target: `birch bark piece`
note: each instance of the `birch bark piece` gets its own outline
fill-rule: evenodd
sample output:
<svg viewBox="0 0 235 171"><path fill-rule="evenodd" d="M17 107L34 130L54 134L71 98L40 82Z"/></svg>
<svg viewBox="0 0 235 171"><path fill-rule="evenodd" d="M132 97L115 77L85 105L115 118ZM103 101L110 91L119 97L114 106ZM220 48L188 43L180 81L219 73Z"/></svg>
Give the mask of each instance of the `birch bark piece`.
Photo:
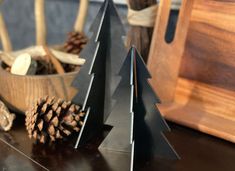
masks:
<svg viewBox="0 0 235 171"><path fill-rule="evenodd" d="M84 64L85 63L85 59L81 58L80 59L78 55L74 55L58 51L51 49L52 52L58 60L59 60L63 63L76 65L80 65L80 66Z"/></svg>
<svg viewBox="0 0 235 171"><path fill-rule="evenodd" d="M14 62L12 66L11 71L12 74L21 75L34 75L36 73L37 63L33 60L32 59L30 55L26 53L24 54L22 54L17 57Z"/></svg>
<svg viewBox="0 0 235 171"><path fill-rule="evenodd" d="M10 53L3 53L0 55L2 60L7 64L7 65L12 66L13 63L16 57L22 54L27 53L32 57L39 56L45 56L46 54L42 46L34 46L21 50ZM59 51L52 49L50 49L56 58L61 62L67 64L78 65L80 66L84 64L85 63L85 59L79 58L79 56L77 55L70 54Z"/></svg>

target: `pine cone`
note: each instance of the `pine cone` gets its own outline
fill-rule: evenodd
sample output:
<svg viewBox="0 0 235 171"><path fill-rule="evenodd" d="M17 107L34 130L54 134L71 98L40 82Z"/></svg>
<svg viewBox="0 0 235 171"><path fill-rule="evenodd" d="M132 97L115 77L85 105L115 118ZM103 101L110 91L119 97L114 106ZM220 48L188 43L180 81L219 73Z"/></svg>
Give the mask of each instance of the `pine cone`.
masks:
<svg viewBox="0 0 235 171"><path fill-rule="evenodd" d="M26 112L26 128L31 139L32 137L42 143L50 141L54 141L58 139L62 139L67 136L68 136L74 132L79 132L83 123L85 112L81 111L80 106L72 104L71 102L67 102L63 100L59 99L57 101L54 97L52 98L47 97L42 99L37 100L35 106L30 110Z"/></svg>
<svg viewBox="0 0 235 171"><path fill-rule="evenodd" d="M13 122L15 118L15 114L10 113L8 109L4 103L0 100L0 130L9 131L11 128L13 124Z"/></svg>
<svg viewBox="0 0 235 171"><path fill-rule="evenodd" d="M73 31L75 32L70 32L68 35L67 40L63 47L64 47L64 50L68 53L77 54L81 53L80 52L84 47L87 43L88 41L87 37L82 33L78 32Z"/></svg>

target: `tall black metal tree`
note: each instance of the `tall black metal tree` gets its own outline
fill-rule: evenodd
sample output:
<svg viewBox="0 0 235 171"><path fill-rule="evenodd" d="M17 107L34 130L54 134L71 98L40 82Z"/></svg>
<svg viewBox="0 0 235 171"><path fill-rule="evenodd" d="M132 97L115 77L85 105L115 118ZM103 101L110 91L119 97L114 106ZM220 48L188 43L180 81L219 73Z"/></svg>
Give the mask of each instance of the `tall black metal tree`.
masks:
<svg viewBox="0 0 235 171"><path fill-rule="evenodd" d="M95 135L102 127L103 123L104 104L105 84L105 70L106 62L105 64L106 59L105 58L107 42L105 39L107 21L104 20L106 14L102 11L107 10L107 4L103 4L98 14L94 23L97 24L97 27L92 26L91 30L93 34L88 44L85 48L80 55L86 60L85 64L82 66L72 85L78 89L78 94L74 97L73 101L74 103L82 105L83 110L86 110L86 116L84 121L84 125L83 125L78 137L75 147L76 149L80 145L82 145Z"/></svg>
<svg viewBox="0 0 235 171"><path fill-rule="evenodd" d="M122 37L124 30L122 24L112 0L105 0L94 22L91 27L91 31L93 31L93 35L89 43L80 55L82 57L86 59L84 66L82 66L80 71L73 83L73 86L77 88L79 92L75 97L73 101L78 104L82 104L84 111L86 108L90 115L87 114L76 144L76 148L80 145L84 144L88 140L95 134L95 132L102 128L103 121L106 119L111 110L113 106L112 94L115 89L120 78L117 75L123 62L124 58L122 54L126 52L123 42Z"/></svg>
<svg viewBox="0 0 235 171"><path fill-rule="evenodd" d="M106 4L104 3L100 9L91 27L90 28L91 33L92 31L92 36L87 44L80 54L81 57L86 60L85 64L81 67L79 74L75 77L75 79L72 84L72 86L78 89L79 93L73 98L73 102L77 102L76 103L81 105L84 103L87 92L87 89L89 85L91 76L91 68L93 67L93 63L94 59L99 51L98 50L100 47L100 40L102 33L107 32L105 31L102 32L102 24L104 28L104 15L105 15L103 11L107 8ZM106 42L102 41L101 45L106 46Z"/></svg>
<svg viewBox="0 0 235 171"><path fill-rule="evenodd" d="M106 66L106 75L105 98L104 117L104 121L106 120L108 116L111 112L113 107L114 107L115 101L112 97L113 94L120 80L120 76L118 76L118 74L125 59L125 58L127 51L124 44L123 37L125 35L125 31L122 23L118 14L115 6L112 0L106 0L108 4L109 9L106 11L109 18L106 18L110 21L108 26L109 30L109 35L107 38L108 43L107 46L106 53L107 51Z"/></svg>

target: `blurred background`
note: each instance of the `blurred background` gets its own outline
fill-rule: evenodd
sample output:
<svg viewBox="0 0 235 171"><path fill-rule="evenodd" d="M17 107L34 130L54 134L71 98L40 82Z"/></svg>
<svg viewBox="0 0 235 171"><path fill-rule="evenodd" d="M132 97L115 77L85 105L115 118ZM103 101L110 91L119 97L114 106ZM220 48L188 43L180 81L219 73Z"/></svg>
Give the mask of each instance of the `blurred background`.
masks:
<svg viewBox="0 0 235 171"><path fill-rule="evenodd" d="M1 8L7 27L14 50L21 49L35 44L35 29L34 6L34 0L5 0ZM77 13L79 5L79 0L46 0L45 2L47 30L47 43L50 45L61 44L65 41L67 33L73 30L73 27ZM101 5L102 0L93 0L90 1L87 19L86 21L85 32L88 33L89 27L96 15ZM118 11L126 30L128 29L127 19L126 21L127 8L125 0L114 0L117 5ZM173 9L177 9L180 3L180 0L173 0L172 7ZM174 25L174 16L171 25ZM177 11L176 14L171 15L177 15ZM0 46L1 49L1 43Z"/></svg>
<svg viewBox="0 0 235 171"><path fill-rule="evenodd" d="M12 42L14 50L21 49L31 45L35 44L35 29L34 6L34 0L5 0L2 7L2 12L9 32L10 38ZM47 41L49 45L61 44L65 41L67 33L73 30L73 26L75 21L79 5L79 0L46 0L45 8L47 28ZM87 33L90 25L95 17L101 5L101 2L91 2L89 5L88 14L86 22L85 31ZM117 4L118 11L122 19L127 27L126 17L127 9L126 5Z"/></svg>

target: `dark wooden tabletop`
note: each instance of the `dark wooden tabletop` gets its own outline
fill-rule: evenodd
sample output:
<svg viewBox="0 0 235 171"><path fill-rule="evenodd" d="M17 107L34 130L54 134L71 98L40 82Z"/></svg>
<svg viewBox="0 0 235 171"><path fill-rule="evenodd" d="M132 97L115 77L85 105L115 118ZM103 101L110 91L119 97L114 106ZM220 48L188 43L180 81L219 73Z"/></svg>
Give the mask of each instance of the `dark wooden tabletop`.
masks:
<svg viewBox="0 0 235 171"><path fill-rule="evenodd" d="M107 130L97 137L84 147L77 150L73 149L74 140L66 141L55 144L47 145L37 144L28 138L25 130L23 117L18 117L18 118L12 130L8 133L2 132L0 134L0 171L25 171L30 170L35 171L42 170L71 171L75 170L90 171L129 171L130 154L112 152L100 152L97 148L99 144L107 133ZM182 159L178 161L171 161L160 159L155 159L149 162L138 162L137 169L135 170L146 171L216 171L235 171L235 145L233 144L199 132L177 125L170 123L172 132L166 134L167 138L175 148Z"/></svg>

